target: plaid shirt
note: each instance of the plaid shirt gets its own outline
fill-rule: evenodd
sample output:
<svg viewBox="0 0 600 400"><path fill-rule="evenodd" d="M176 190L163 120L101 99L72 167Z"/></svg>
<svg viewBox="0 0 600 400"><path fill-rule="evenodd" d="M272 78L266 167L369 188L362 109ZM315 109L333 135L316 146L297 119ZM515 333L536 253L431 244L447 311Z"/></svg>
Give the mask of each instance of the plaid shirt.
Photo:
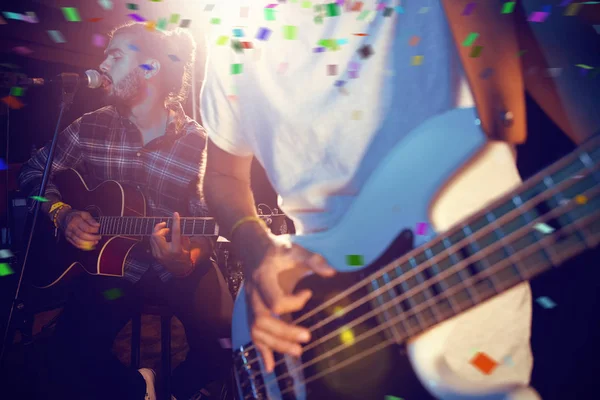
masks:
<svg viewBox="0 0 600 400"><path fill-rule="evenodd" d="M166 134L155 139L144 146L142 136L138 128L112 106L105 107L84 115L75 121L60 134L55 151L52 174L72 168L81 173L88 185L92 187L106 180L112 180L138 187L147 198L147 216L170 217L176 210L183 216L201 217L209 214L200 190L205 170L206 134L199 124L185 115L181 105L174 104L169 107L176 115L167 128ZM149 252L149 247L146 243L134 247L127 258L125 265L125 278L136 283L150 267L157 271L162 281L167 282L172 276ZM19 179L21 190L29 196L38 194L50 143L37 152L23 167ZM45 193L60 196L58 189L50 179ZM31 200L30 209L34 206Z"/></svg>

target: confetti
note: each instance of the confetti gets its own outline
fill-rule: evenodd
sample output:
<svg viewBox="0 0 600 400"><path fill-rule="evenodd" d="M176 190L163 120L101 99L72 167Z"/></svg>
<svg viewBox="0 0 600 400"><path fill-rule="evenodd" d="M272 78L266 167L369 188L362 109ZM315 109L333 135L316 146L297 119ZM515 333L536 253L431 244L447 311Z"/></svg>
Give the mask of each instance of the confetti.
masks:
<svg viewBox="0 0 600 400"><path fill-rule="evenodd" d="M317 24L322 24L323 22L323 17L319 16L317 16L314 18L314 22Z"/></svg>
<svg viewBox="0 0 600 400"><path fill-rule="evenodd" d="M3 12L3 16L4 14L5 18L15 20L22 20L23 16L22 14L11 12Z"/></svg>
<svg viewBox="0 0 600 400"><path fill-rule="evenodd" d="M344 327L341 332L340 337L340 341L345 345L352 345L355 341L355 336L351 328Z"/></svg>
<svg viewBox="0 0 600 400"><path fill-rule="evenodd" d="M188 28L191 22L192 21L188 19L184 19L182 20L181 21L181 22L179 26L182 28Z"/></svg>
<svg viewBox="0 0 600 400"><path fill-rule="evenodd" d="M304 8L312 8L312 2L310 1L302 1L301 7Z"/></svg>
<svg viewBox="0 0 600 400"><path fill-rule="evenodd" d="M419 41L420 41L420 37L418 36L412 36L409 41L409 45L411 46L415 46L418 45Z"/></svg>
<svg viewBox="0 0 600 400"><path fill-rule="evenodd" d="M468 3L465 7L462 14L463 16L467 16L471 14L475 7L476 3L470 2L472 3Z"/></svg>
<svg viewBox="0 0 600 400"><path fill-rule="evenodd" d="M112 288L114 289L109 289L103 292L104 297L108 300L115 300L123 296L123 293L121 289L117 288Z"/></svg>
<svg viewBox="0 0 600 400"><path fill-rule="evenodd" d="M586 204L588 200L586 196L582 195L577 195L575 198L575 202L578 204L582 205Z"/></svg>
<svg viewBox="0 0 600 400"><path fill-rule="evenodd" d="M242 42L242 45L244 49L252 49L253 47L252 42Z"/></svg>
<svg viewBox="0 0 600 400"><path fill-rule="evenodd" d="M370 45L365 45L358 49L358 52L362 59L366 59L372 55L373 53L373 51Z"/></svg>
<svg viewBox="0 0 600 400"><path fill-rule="evenodd" d="M350 79L357 79L359 76L359 72L356 70L350 70L348 73Z"/></svg>
<svg viewBox="0 0 600 400"><path fill-rule="evenodd" d="M343 45L348 44L348 39L344 38L343 39L339 39L335 42L337 42L337 45Z"/></svg>
<svg viewBox="0 0 600 400"><path fill-rule="evenodd" d="M419 235L425 235L427 232L428 224L424 222L418 222L416 226L416 234Z"/></svg>
<svg viewBox="0 0 600 400"><path fill-rule="evenodd" d="M577 3L573 4L570 4L565 11L564 15L567 16L573 16L577 15L578 12L582 5L581 3Z"/></svg>
<svg viewBox="0 0 600 400"><path fill-rule="evenodd" d="M503 364L505 364L512 367L514 364L512 359L510 355L507 355L503 360Z"/></svg>
<svg viewBox="0 0 600 400"><path fill-rule="evenodd" d="M81 20L77 9L73 7L62 7L61 9L66 20L70 22L80 22Z"/></svg>
<svg viewBox="0 0 600 400"><path fill-rule="evenodd" d="M243 70L243 64L237 63L239 64L232 64L231 67L231 74L234 75L241 74Z"/></svg>
<svg viewBox="0 0 600 400"><path fill-rule="evenodd" d="M145 28L149 31L154 31L155 27L155 22L153 21L147 21L145 25Z"/></svg>
<svg viewBox="0 0 600 400"><path fill-rule="evenodd" d="M404 14L404 10L402 6L396 6L395 8L397 13L400 14Z"/></svg>
<svg viewBox="0 0 600 400"><path fill-rule="evenodd" d="M218 45L222 45L220 46L227 44L229 37L227 36L221 36L217 39L216 44Z"/></svg>
<svg viewBox="0 0 600 400"><path fill-rule="evenodd" d="M138 8L139 8L137 4L133 3L127 3L126 6L128 9L133 10L138 10Z"/></svg>
<svg viewBox="0 0 600 400"><path fill-rule="evenodd" d="M387 394L384 398L384 400L404 400L404 399L399 397L388 395Z"/></svg>
<svg viewBox="0 0 600 400"><path fill-rule="evenodd" d="M180 60L177 56L173 54L169 54L168 57L174 62L179 62Z"/></svg>
<svg viewBox="0 0 600 400"><path fill-rule="evenodd" d="M147 64L141 64L139 67L147 71L149 71L153 70L153 67L151 65Z"/></svg>
<svg viewBox="0 0 600 400"><path fill-rule="evenodd" d="M332 17L339 16L340 14L340 8L338 4L334 3L330 3L326 5L326 14L328 17ZM379 4L383 4L385 3L381 3Z"/></svg>
<svg viewBox="0 0 600 400"><path fill-rule="evenodd" d="M356 12L360 12L361 11L363 6L363 2L362 1L358 1L354 3L352 8L351 10Z"/></svg>
<svg viewBox="0 0 600 400"><path fill-rule="evenodd" d="M411 60L411 64L412 66L416 66L421 65L424 57L425 56L419 55L415 56L413 56Z"/></svg>
<svg viewBox="0 0 600 400"><path fill-rule="evenodd" d="M367 10L363 11L362 11L357 18L357 20L364 20L371 12Z"/></svg>
<svg viewBox="0 0 600 400"><path fill-rule="evenodd" d="M337 75L337 65L328 65L327 68L327 74L331 76L336 75Z"/></svg>
<svg viewBox="0 0 600 400"><path fill-rule="evenodd" d="M582 64L576 64L576 66L581 68L590 70L594 68L588 65Z"/></svg>
<svg viewBox="0 0 600 400"><path fill-rule="evenodd" d="M475 58L479 56L483 48L483 46L474 46L470 54L470 57Z"/></svg>
<svg viewBox="0 0 600 400"><path fill-rule="evenodd" d="M549 297L545 296L541 296L536 299L536 302L541 306L546 309L551 309L555 307L556 307L556 303L553 302Z"/></svg>
<svg viewBox="0 0 600 400"><path fill-rule="evenodd" d="M515 2L513 1L511 2L507 2L503 4L502 13L503 14L509 14L513 12L515 7Z"/></svg>
<svg viewBox="0 0 600 400"><path fill-rule="evenodd" d="M129 44L128 48L133 51L139 51L139 49L136 45L132 44Z"/></svg>
<svg viewBox="0 0 600 400"><path fill-rule="evenodd" d="M221 19L219 18L212 18L211 20L211 24L215 25L219 25L221 21Z"/></svg>
<svg viewBox="0 0 600 400"><path fill-rule="evenodd" d="M48 199L44 198L45 197L35 196L31 196L30 198L39 202L48 202Z"/></svg>
<svg viewBox="0 0 600 400"><path fill-rule="evenodd" d="M180 16L179 14L172 14L169 20L169 23L176 24L179 22Z"/></svg>
<svg viewBox="0 0 600 400"><path fill-rule="evenodd" d="M14 272L11 268L9 264L5 263L0 263L0 277L6 276L14 274Z"/></svg>
<svg viewBox="0 0 600 400"><path fill-rule="evenodd" d="M204 11L207 12L212 11L214 8L214 4L209 4L205 6Z"/></svg>
<svg viewBox="0 0 600 400"><path fill-rule="evenodd" d="M54 30L49 30L47 31L51 39L56 43L66 43L66 41L64 37L60 31Z"/></svg>
<svg viewBox="0 0 600 400"><path fill-rule="evenodd" d="M275 15L276 10L275 10L271 8L265 8L264 10L265 20L270 21L274 21L276 20Z"/></svg>
<svg viewBox="0 0 600 400"><path fill-rule="evenodd" d="M393 8L389 7L385 9L383 14L385 18L386 17L390 17L392 14L394 10ZM382 2L381 4L383 4Z"/></svg>
<svg viewBox="0 0 600 400"><path fill-rule="evenodd" d="M224 349L231 349L232 347L231 339L229 338L222 338L218 339L220 346Z"/></svg>
<svg viewBox="0 0 600 400"><path fill-rule="evenodd" d="M335 82L335 86L340 88L344 86L346 82L342 80L339 80Z"/></svg>
<svg viewBox="0 0 600 400"><path fill-rule="evenodd" d="M316 53L321 53L326 51L326 48L324 47L317 47L313 49L313 52Z"/></svg>
<svg viewBox="0 0 600 400"><path fill-rule="evenodd" d="M10 95L19 97L24 95L24 89L20 87L12 87L10 91Z"/></svg>
<svg viewBox="0 0 600 400"><path fill-rule="evenodd" d="M158 20L156 24L156 28L161 31L163 31L167 29L168 22L166 18L162 18Z"/></svg>
<svg viewBox="0 0 600 400"><path fill-rule="evenodd" d="M356 110L352 112L352 119L355 120L360 120L362 117L362 111L358 110Z"/></svg>
<svg viewBox="0 0 600 400"><path fill-rule="evenodd" d="M600 25L593 25L594 28L599 35L600 33Z"/></svg>
<svg viewBox="0 0 600 400"><path fill-rule="evenodd" d="M233 28L233 33L234 37L243 37L244 35L244 34L243 30L239 28L235 28L234 30Z"/></svg>
<svg viewBox="0 0 600 400"><path fill-rule="evenodd" d="M475 32L471 32L467 37L461 45L467 47L472 45L479 35L479 34Z"/></svg>
<svg viewBox="0 0 600 400"><path fill-rule="evenodd" d="M242 53L243 51L243 47L240 42L236 40L232 40L231 44L233 49L238 53Z"/></svg>
<svg viewBox="0 0 600 400"><path fill-rule="evenodd" d="M346 255L346 264L350 266L363 266L364 264L364 258L362 255L358 255L354 254L356 255Z"/></svg>
<svg viewBox="0 0 600 400"><path fill-rule="evenodd" d="M98 4L105 10L112 10L113 6L113 4L111 0L98 0Z"/></svg>
<svg viewBox="0 0 600 400"><path fill-rule="evenodd" d="M368 34L364 33L354 33L353 35L362 37L369 36Z"/></svg>
<svg viewBox="0 0 600 400"><path fill-rule="evenodd" d="M536 22L540 23L545 21L549 15L549 13L545 12L533 12L528 19L528 21L532 22Z"/></svg>
<svg viewBox="0 0 600 400"><path fill-rule="evenodd" d="M24 104L17 99L16 97L12 96L8 96L4 97L1 99L9 108L17 110L25 106L24 105Z"/></svg>
<svg viewBox="0 0 600 400"><path fill-rule="evenodd" d="M7 164L5 162L1 157L0 159L0 170L5 170L9 169L7 168Z"/></svg>
<svg viewBox="0 0 600 400"><path fill-rule="evenodd" d="M483 373L489 376L498 365L499 364L484 353L480 352L475 355L475 357L469 362L474 366L480 370Z"/></svg>
<svg viewBox="0 0 600 400"><path fill-rule="evenodd" d="M28 55L32 53L33 53L33 51L27 47L23 46L18 46L13 48L13 51L18 54L23 55Z"/></svg>
<svg viewBox="0 0 600 400"><path fill-rule="evenodd" d="M26 16L24 16L23 15L22 20L29 23L39 23L39 20L34 12L26 12Z"/></svg>
<svg viewBox="0 0 600 400"><path fill-rule="evenodd" d="M15 255L8 249L0 249L0 258L4 259L13 257Z"/></svg>
<svg viewBox="0 0 600 400"><path fill-rule="evenodd" d="M104 19L102 18L96 17L98 18L91 18L87 19L88 22L92 22L92 23L101 21L102 20Z"/></svg>
<svg viewBox="0 0 600 400"><path fill-rule="evenodd" d="M94 34L92 40L93 45L97 47L105 47L106 43L107 40L105 36L98 34Z"/></svg>
<svg viewBox="0 0 600 400"><path fill-rule="evenodd" d="M538 223L534 225L533 228L540 232L544 234L549 234L555 231L555 229L548 225L544 223Z"/></svg>
<svg viewBox="0 0 600 400"><path fill-rule="evenodd" d="M146 20L145 18L140 15L136 13L131 13L127 15L133 20L137 22L145 22Z"/></svg>
<svg viewBox="0 0 600 400"><path fill-rule="evenodd" d="M258 32L256 38L260 40L267 41L270 36L272 32L270 29L263 27L261 27Z"/></svg>
<svg viewBox="0 0 600 400"><path fill-rule="evenodd" d="M283 34L285 39L290 40L295 40L297 37L297 26L287 25L283 27Z"/></svg>

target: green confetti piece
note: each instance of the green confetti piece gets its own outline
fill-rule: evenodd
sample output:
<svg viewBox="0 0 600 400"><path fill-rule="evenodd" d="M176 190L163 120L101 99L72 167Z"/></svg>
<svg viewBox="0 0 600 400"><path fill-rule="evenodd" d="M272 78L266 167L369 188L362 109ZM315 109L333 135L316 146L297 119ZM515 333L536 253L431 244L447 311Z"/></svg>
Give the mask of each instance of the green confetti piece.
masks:
<svg viewBox="0 0 600 400"><path fill-rule="evenodd" d="M6 276L14 274L14 272L11 268L9 264L5 263L0 263L0 277Z"/></svg>
<svg viewBox="0 0 600 400"><path fill-rule="evenodd" d="M24 89L20 87L12 87L10 93L10 95L15 96L19 96L17 97L23 96L24 93Z"/></svg>
<svg viewBox="0 0 600 400"><path fill-rule="evenodd" d="M287 25L283 27L283 34L285 39L290 40L295 40L297 37L297 26Z"/></svg>
<svg viewBox="0 0 600 400"><path fill-rule="evenodd" d="M470 57L475 58L479 56L483 48L483 46L474 46L471 52Z"/></svg>
<svg viewBox="0 0 600 400"><path fill-rule="evenodd" d="M301 7L304 8L311 8L312 6L312 2L310 1L303 1Z"/></svg>
<svg viewBox="0 0 600 400"><path fill-rule="evenodd" d="M507 2L503 4L502 13L503 14L509 14L513 12L515 7L515 2Z"/></svg>
<svg viewBox="0 0 600 400"><path fill-rule="evenodd" d="M404 399L399 397L388 395L387 394L384 398L384 400L404 400Z"/></svg>
<svg viewBox="0 0 600 400"><path fill-rule="evenodd" d="M138 5L133 3L127 3L126 6L128 9L133 10L138 10Z"/></svg>
<svg viewBox="0 0 600 400"><path fill-rule="evenodd" d="M232 75L241 74L243 70L243 64L232 64L231 67L231 73Z"/></svg>
<svg viewBox="0 0 600 400"><path fill-rule="evenodd" d="M217 40L216 44L221 46L226 44L229 39L229 37L227 36L220 36Z"/></svg>
<svg viewBox="0 0 600 400"><path fill-rule="evenodd" d="M31 196L30 198L37 201L42 202L48 202L48 199L44 198L45 197L35 196Z"/></svg>
<svg viewBox="0 0 600 400"><path fill-rule="evenodd" d="M275 10L272 8L266 8L264 9L265 19L268 21L274 21L276 20L275 15Z"/></svg>
<svg viewBox="0 0 600 400"><path fill-rule="evenodd" d="M336 3L330 3L326 5L326 10L327 16L332 17L339 16L340 14L340 8L338 4Z"/></svg>
<svg viewBox="0 0 600 400"><path fill-rule="evenodd" d="M218 25L220 24L221 20L220 18L212 18L211 20L211 24Z"/></svg>
<svg viewBox="0 0 600 400"><path fill-rule="evenodd" d="M73 7L63 7L61 8L66 20L72 22L80 22L81 20L77 9Z"/></svg>
<svg viewBox="0 0 600 400"><path fill-rule="evenodd" d="M172 14L170 18L170 23L175 24L177 24L179 22L180 16L179 14Z"/></svg>
<svg viewBox="0 0 600 400"><path fill-rule="evenodd" d="M232 40L231 45L235 52L236 51L238 53L243 53L243 47L239 40Z"/></svg>
<svg viewBox="0 0 600 400"><path fill-rule="evenodd" d="M163 31L167 29L167 27L168 23L166 18L162 18L158 20L156 24L156 29L161 30Z"/></svg>
<svg viewBox="0 0 600 400"><path fill-rule="evenodd" d="M363 266L364 264L364 259L362 255L347 255L346 258L346 264L350 266Z"/></svg>
<svg viewBox="0 0 600 400"><path fill-rule="evenodd" d="M123 296L123 293L121 289L117 288L112 288L114 289L109 289L103 292L104 297L108 300L114 300L119 298Z"/></svg>
<svg viewBox="0 0 600 400"><path fill-rule="evenodd" d="M321 16L317 16L313 18L315 19L314 20L315 24L323 24L323 17Z"/></svg>
<svg viewBox="0 0 600 400"><path fill-rule="evenodd" d="M366 10L364 11L362 11L357 18L357 20L361 21L367 18L367 17L370 13L370 11Z"/></svg>
<svg viewBox="0 0 600 400"><path fill-rule="evenodd" d="M582 68L590 70L594 69L593 67L583 64L576 64L576 66Z"/></svg>
<svg viewBox="0 0 600 400"><path fill-rule="evenodd" d="M477 38L478 38L479 34L475 32L471 32L467 37L461 45L467 47L472 45Z"/></svg>

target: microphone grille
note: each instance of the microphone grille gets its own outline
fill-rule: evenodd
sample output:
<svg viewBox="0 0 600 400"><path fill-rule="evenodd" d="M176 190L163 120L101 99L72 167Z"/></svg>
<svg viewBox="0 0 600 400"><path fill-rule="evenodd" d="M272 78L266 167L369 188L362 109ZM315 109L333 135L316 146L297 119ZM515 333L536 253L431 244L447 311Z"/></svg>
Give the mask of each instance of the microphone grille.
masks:
<svg viewBox="0 0 600 400"><path fill-rule="evenodd" d="M98 71L94 70L87 70L85 73L87 77L88 83L88 87L93 89L98 88L102 85L102 80L101 75Z"/></svg>

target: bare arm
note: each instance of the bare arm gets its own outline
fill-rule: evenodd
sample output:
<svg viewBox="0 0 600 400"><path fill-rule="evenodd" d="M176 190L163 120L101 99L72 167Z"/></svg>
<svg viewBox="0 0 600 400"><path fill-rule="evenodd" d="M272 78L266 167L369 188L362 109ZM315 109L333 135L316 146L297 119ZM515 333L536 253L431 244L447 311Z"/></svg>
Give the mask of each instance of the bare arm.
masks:
<svg viewBox="0 0 600 400"><path fill-rule="evenodd" d="M234 224L242 218L249 216L257 216L254 200L250 185L250 172L252 156L242 157L233 155L220 149L209 139L208 143L206 175L204 181L204 193L209 210L215 217L219 224L221 235L232 241L246 268L254 269L261 261L268 246L272 241L271 233L262 225L255 223L245 223L238 228L235 233L235 241L229 235Z"/></svg>

